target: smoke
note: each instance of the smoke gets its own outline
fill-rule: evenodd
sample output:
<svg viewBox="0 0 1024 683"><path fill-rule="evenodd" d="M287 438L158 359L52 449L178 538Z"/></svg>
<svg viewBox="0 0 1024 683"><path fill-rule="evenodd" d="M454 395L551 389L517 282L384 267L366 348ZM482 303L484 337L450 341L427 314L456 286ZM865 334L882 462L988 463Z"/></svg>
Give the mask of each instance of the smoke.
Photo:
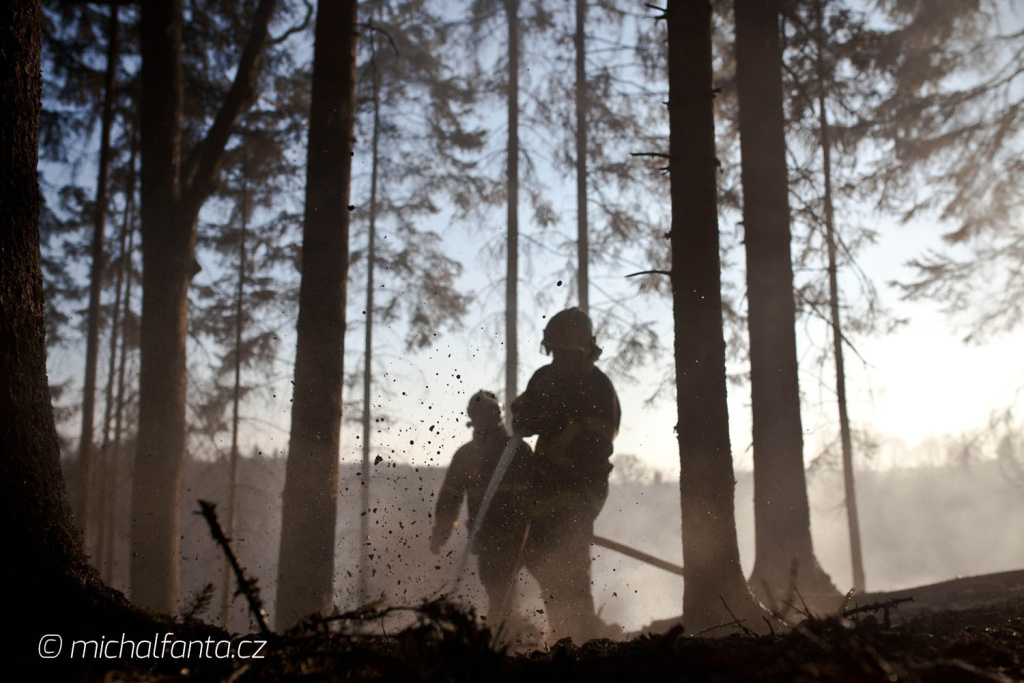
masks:
<svg viewBox="0 0 1024 683"><path fill-rule="evenodd" d="M966 576L1024 568L1024 500L1020 485L997 459L949 466L857 472L857 489L867 582L871 591L898 589ZM486 600L472 561L455 594L456 572L466 541L465 515L439 557L428 550L435 497L443 479L444 469L383 461L373 468L370 510L371 596L390 606L413 606L442 593L485 614ZM631 465L627 456L616 456L609 497L595 527L596 533L677 564L682 564L678 484L672 477ZM681 614L683 583L680 577L601 547L593 548L593 594L602 618L633 632L654 621ZM257 578L265 606L273 613L285 459L270 457L247 457L242 460L236 552L251 575ZM210 605L219 606L224 560L197 511L199 498L218 502L224 518L226 462L188 462L182 494L181 599L183 604L212 582L216 592ZM826 470L808 476L813 538L818 559L841 591L851 585L850 555L841 474ZM361 479L357 465L342 465L335 570L336 606L343 611L356 608ZM751 473L738 470L735 496L738 543L744 572L752 570L754 553ZM537 583L523 571L515 587L520 611L540 628L546 624ZM116 536L113 586L128 588L127 513ZM232 629L253 628L241 596L233 599ZM217 621L220 610L213 606L202 618ZM399 624L382 624L389 631Z"/></svg>

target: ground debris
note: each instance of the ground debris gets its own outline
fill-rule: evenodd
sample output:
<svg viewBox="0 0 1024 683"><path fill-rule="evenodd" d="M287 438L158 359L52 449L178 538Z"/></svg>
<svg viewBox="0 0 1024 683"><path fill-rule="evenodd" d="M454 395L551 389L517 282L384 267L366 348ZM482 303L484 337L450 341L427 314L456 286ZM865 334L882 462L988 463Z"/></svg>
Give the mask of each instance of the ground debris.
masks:
<svg viewBox="0 0 1024 683"><path fill-rule="evenodd" d="M847 681L941 683L948 681L994 682L1024 680L1024 599L1014 599L970 610L929 612L889 627L863 609L850 616L807 617L788 631L765 636L733 635L717 638L689 636L678 626L661 635L643 635L623 642L601 639L578 645L567 639L535 651L511 653L495 645L496 640L471 611L440 599L415 607L370 607L355 612L308 620L286 633L269 636L266 659L227 665L191 661L181 679L262 683L268 681L592 681L654 680L777 681ZM174 676L137 672L122 671L107 680L174 680ZM384 623L397 615L406 617L402 629L387 630Z"/></svg>

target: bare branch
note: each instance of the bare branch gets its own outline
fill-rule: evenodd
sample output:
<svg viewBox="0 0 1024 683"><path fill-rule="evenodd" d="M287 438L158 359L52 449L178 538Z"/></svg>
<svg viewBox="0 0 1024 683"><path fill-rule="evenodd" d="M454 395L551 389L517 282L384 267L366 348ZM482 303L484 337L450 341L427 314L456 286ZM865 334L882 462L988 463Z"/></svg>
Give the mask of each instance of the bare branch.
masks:
<svg viewBox="0 0 1024 683"><path fill-rule="evenodd" d="M307 0L302 0L306 8L306 13L304 19L300 24L293 26L287 30L279 37L270 37L267 42L271 45L279 45L292 35L307 29L311 22L314 11L313 5Z"/></svg>
<svg viewBox="0 0 1024 683"><path fill-rule="evenodd" d="M250 106L256 95L256 82L260 68L261 54L266 42L270 20L276 7L277 0L261 0L255 11L249 36L243 50L233 83L205 138L194 150L183 169L183 184L182 203L187 215L196 215L203 202L214 191L214 180L223 157L223 152L230 137L235 123L244 110Z"/></svg>
<svg viewBox="0 0 1024 683"><path fill-rule="evenodd" d="M670 276L673 274L669 271L663 270L647 270L630 274L625 276L627 278L644 275L659 275Z"/></svg>

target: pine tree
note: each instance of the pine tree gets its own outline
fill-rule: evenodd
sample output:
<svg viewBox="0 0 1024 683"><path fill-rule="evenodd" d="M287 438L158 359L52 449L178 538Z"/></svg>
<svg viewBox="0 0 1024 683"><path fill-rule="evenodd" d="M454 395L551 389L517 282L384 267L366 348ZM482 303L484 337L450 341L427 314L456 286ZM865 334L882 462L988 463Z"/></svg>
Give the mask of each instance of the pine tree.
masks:
<svg viewBox="0 0 1024 683"><path fill-rule="evenodd" d="M756 560L750 581L753 588L772 603L793 584L810 600L829 601L840 596L817 561L812 546L804 464L796 350L791 241L782 92L782 54L779 28L780 4L774 0L748 0L735 5L737 78L742 159L743 216L747 262L754 462Z"/></svg>
<svg viewBox="0 0 1024 683"><path fill-rule="evenodd" d="M334 545L337 508L347 272L349 256L349 199L355 108L356 0L338 2L325 0L318 3L315 34L313 80L307 161L306 220L303 233L302 266L291 434L283 499L281 545L279 554L276 623L281 630L314 612L325 612L331 608L333 594Z"/></svg>
<svg viewBox="0 0 1024 683"><path fill-rule="evenodd" d="M39 251L39 214L40 196L37 175L41 77L39 3L29 0L12 0L0 6L0 123L0 202L5 208L0 218L0 372L5 379L5 390L0 397L0 435L5 448L0 480L2 515L11 524L6 545L18 558L9 571L18 588L14 597L12 615L20 624L12 638L16 661L29 667L42 634L57 631L69 638L85 636L83 629L123 629L135 636L143 620L132 617L125 600L105 587L87 564L77 532L74 527L61 475L58 446L46 378L42 281Z"/></svg>
<svg viewBox="0 0 1024 683"><path fill-rule="evenodd" d="M178 508L182 461L185 449L187 290L193 274L193 254L199 210L213 190L222 155L237 116L252 102L264 39L276 4L273 0L261 0L254 13L250 33L242 51L235 78L210 128L188 157L184 159L182 116L184 104L183 77L182 3L178 0L143 3L139 35L142 48L140 111L141 202L143 271L139 429L132 492L132 597L136 604L173 615L178 607Z"/></svg>
<svg viewBox="0 0 1024 683"><path fill-rule="evenodd" d="M96 483L94 479L94 448L93 437L97 367L99 351L100 299L104 269L108 179L111 151L111 131L113 124L120 37L118 6L114 3L109 10L110 16L106 33L107 48L100 141L92 248L84 382L83 388L82 426L79 449L80 523L84 535L83 544L87 551L93 550L96 521L93 517L93 500L96 496Z"/></svg>
<svg viewBox="0 0 1024 683"><path fill-rule="evenodd" d="M1024 77L1024 33L1005 28L1014 24L1009 4L993 2L957 3L885 3L891 26L873 32L860 54L861 64L887 86L862 121L880 150L865 187L881 209L906 222L920 218L931 219L948 230L942 237L946 247L927 252L909 261L916 275L899 286L905 299L940 301L945 312L964 324L966 342L980 342L992 335L1016 329L1024 318L1024 236L1018 216L1024 206L1022 176L1024 105L1021 88Z"/></svg>
<svg viewBox="0 0 1024 683"><path fill-rule="evenodd" d="M673 304L678 422L676 428L680 451L680 483L685 587L683 613L685 628L693 634L728 621L730 611L739 618L758 617L761 611L745 583L740 566L733 505L734 484L728 422L716 196L716 168L711 57L711 2L671 3L666 10L669 38L670 171L673 215L671 235Z"/></svg>

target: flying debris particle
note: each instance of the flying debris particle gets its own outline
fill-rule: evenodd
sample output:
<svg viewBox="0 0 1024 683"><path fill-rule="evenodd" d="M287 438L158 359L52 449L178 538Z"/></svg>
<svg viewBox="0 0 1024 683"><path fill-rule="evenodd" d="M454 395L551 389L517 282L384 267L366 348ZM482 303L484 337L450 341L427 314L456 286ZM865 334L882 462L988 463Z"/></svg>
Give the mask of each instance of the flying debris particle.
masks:
<svg viewBox="0 0 1024 683"><path fill-rule="evenodd" d="M560 287L561 285L562 287L562 282L560 279L558 282L557 280L556 286Z"/></svg>
<svg viewBox="0 0 1024 683"><path fill-rule="evenodd" d="M374 464L374 465L378 465L379 463L383 461L383 459L379 454L375 457Z"/></svg>

